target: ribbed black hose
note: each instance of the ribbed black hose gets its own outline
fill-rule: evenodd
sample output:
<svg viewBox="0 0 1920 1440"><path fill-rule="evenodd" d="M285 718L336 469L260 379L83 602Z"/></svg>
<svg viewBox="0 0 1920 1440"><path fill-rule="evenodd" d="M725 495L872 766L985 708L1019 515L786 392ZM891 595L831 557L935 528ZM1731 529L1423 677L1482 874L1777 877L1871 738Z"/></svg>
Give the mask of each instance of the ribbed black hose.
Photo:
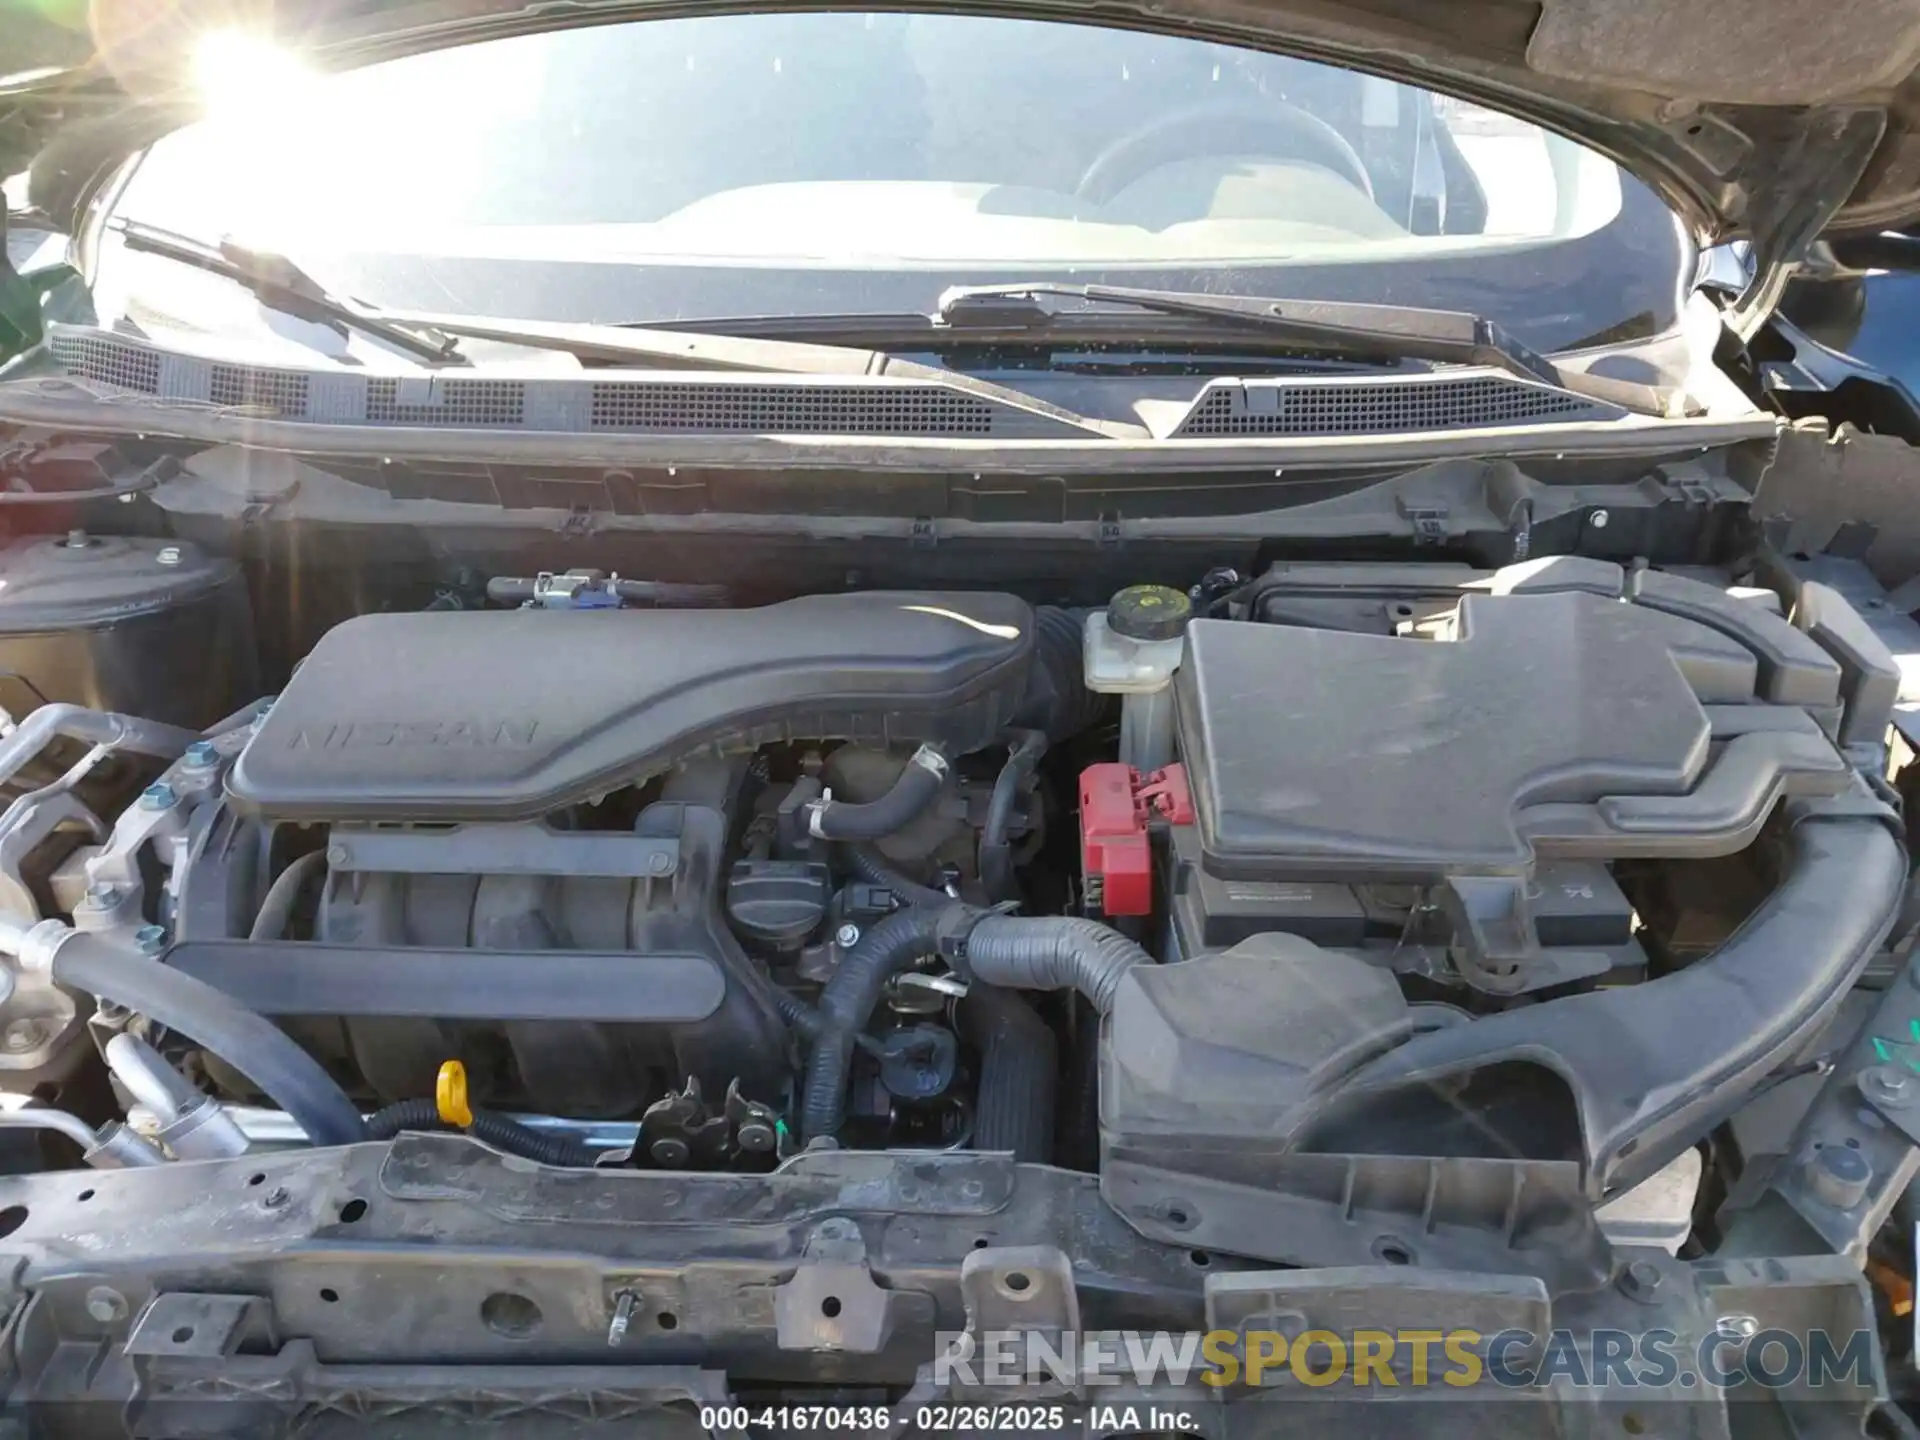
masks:
<svg viewBox="0 0 1920 1440"><path fill-rule="evenodd" d="M120 950L94 936L79 934L63 942L52 957L51 978L61 986L120 1004L195 1042L248 1079L298 1122L315 1145L353 1144L367 1137L358 1109L317 1061L275 1025L208 984L153 958Z"/></svg>
<svg viewBox="0 0 1920 1440"><path fill-rule="evenodd" d="M817 1011L797 996L777 985L772 985L770 991L775 1008L789 1027L805 1037L811 1037L817 1034L823 1023Z"/></svg>
<svg viewBox="0 0 1920 1440"><path fill-rule="evenodd" d="M449 1128L441 1118L435 1101L431 1099L411 1099L397 1102L374 1112L365 1122L368 1135L375 1140L390 1140L403 1131L435 1131Z"/></svg>
<svg viewBox="0 0 1920 1440"><path fill-rule="evenodd" d="M559 1167L592 1168L599 1152L566 1136L538 1132L496 1112L475 1110L465 1132L500 1150L539 1163ZM433 1131L456 1129L440 1116L435 1100L413 1098L384 1107L368 1119L365 1126L373 1139L389 1140L404 1130Z"/></svg>
<svg viewBox="0 0 1920 1440"><path fill-rule="evenodd" d="M282 870L269 887L250 930L249 939L254 941L277 940L283 937L301 893L310 877L326 865L325 850L316 850L297 857Z"/></svg>
<svg viewBox="0 0 1920 1440"><path fill-rule="evenodd" d="M1034 665L1027 695L1019 712L1019 723L1042 730L1056 744L1088 729L1102 717L1111 703L1107 695L1089 690L1084 683L1083 656L1086 612L1043 606L1034 611Z"/></svg>
<svg viewBox="0 0 1920 1440"><path fill-rule="evenodd" d="M856 1037L870 1020L887 980L937 948L943 924L950 924L966 908L951 900L944 907L918 906L895 912L870 928L843 958L821 993L818 1010L821 1020L807 1064L802 1097L801 1128L805 1140L835 1136L844 1117L845 1098Z"/></svg>
<svg viewBox="0 0 1920 1440"><path fill-rule="evenodd" d="M987 916L971 929L966 945L966 966L973 977L985 983L1019 989L1074 989L1086 997L1103 1017L1111 1010L1114 993L1125 970L1150 959L1140 946L1115 930L1083 918Z"/></svg>
<svg viewBox="0 0 1920 1440"><path fill-rule="evenodd" d="M892 787L884 795L868 803L825 802L816 810L811 830L821 838L837 841L871 841L896 833L924 813L938 795L945 781L944 767L938 771L915 760L906 765Z"/></svg>
<svg viewBox="0 0 1920 1440"><path fill-rule="evenodd" d="M971 1149L1012 1153L1018 1162L1050 1163L1053 1158L1058 1049L1051 1029L1018 994L987 985L975 984L959 1008L960 1027L980 1052L980 1066Z"/></svg>
<svg viewBox="0 0 1920 1440"><path fill-rule="evenodd" d="M869 846L844 846L841 852L850 871L861 881L889 889L906 905L944 905L953 903L953 898L942 891L912 880L891 866L886 860Z"/></svg>
<svg viewBox="0 0 1920 1440"><path fill-rule="evenodd" d="M1020 791L1037 768L1047 749L1047 737L1039 731L1015 731L1007 760L996 779L991 795L978 849L978 870L988 896L996 901L1011 898L1013 887L1012 853L1008 835Z"/></svg>

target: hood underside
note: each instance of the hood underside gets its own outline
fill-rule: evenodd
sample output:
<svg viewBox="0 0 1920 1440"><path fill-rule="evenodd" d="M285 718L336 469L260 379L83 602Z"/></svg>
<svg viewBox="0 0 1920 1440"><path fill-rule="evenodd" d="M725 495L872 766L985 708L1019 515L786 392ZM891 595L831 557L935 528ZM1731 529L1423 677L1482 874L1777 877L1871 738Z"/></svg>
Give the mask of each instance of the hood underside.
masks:
<svg viewBox="0 0 1920 1440"><path fill-rule="evenodd" d="M916 8L1061 19L1151 29L1303 54L1464 96L1567 133L1616 159L1661 193L1704 242L1747 237L1763 266L1794 258L1821 232L1887 229L1920 212L1920 0L1828 0L1813 9L1791 0L1228 0L1014 0L939 0ZM496 35L663 15L766 8L737 0L631 0L627 3L547 5L508 0L329 0L275 11L260 0L188 0L169 6L55 0L0 17L0 69L33 72L0 81L0 175L32 165L32 204L63 218L123 156L192 116L188 67L198 37L235 26L264 30L321 66L343 68Z"/></svg>

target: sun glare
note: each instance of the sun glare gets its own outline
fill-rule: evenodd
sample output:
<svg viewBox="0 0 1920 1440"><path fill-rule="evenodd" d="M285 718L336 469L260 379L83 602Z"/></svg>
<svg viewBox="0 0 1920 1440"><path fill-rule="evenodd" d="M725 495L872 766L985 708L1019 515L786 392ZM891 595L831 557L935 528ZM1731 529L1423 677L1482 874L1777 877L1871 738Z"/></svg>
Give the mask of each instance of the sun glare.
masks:
<svg viewBox="0 0 1920 1440"><path fill-rule="evenodd" d="M193 51L193 77L210 120L254 123L295 112L308 97L318 77L297 55L261 35L240 31L217 31L202 38Z"/></svg>

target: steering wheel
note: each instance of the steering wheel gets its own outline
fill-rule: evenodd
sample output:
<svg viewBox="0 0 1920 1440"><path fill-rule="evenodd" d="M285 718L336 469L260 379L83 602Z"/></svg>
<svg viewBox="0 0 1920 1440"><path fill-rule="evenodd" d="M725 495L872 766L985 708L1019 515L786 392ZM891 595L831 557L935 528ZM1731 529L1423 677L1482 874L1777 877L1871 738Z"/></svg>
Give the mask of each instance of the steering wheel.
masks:
<svg viewBox="0 0 1920 1440"><path fill-rule="evenodd" d="M1329 123L1289 102L1274 100L1257 106L1245 103L1196 107L1158 118L1110 143L1092 160L1075 188L1075 197L1098 204L1108 202L1137 179L1165 164L1213 155L1261 155L1297 158L1331 169L1373 199L1372 181L1355 147Z"/></svg>

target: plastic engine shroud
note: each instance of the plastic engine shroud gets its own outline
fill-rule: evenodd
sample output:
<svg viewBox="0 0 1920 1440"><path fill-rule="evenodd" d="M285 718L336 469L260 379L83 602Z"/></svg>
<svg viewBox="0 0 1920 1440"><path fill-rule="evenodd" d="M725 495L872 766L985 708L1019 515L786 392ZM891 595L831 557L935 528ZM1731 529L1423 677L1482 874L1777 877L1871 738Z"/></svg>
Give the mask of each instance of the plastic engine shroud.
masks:
<svg viewBox="0 0 1920 1440"><path fill-rule="evenodd" d="M750 610L499 611L368 615L342 624L322 638L275 704L229 778L229 794L242 809L279 819L511 819L536 817L656 772L695 753L738 752L794 738L902 745L938 741L953 755L983 747L997 738L1021 701L1033 647L1033 614L1023 601L1005 594L868 593L808 597Z"/></svg>

